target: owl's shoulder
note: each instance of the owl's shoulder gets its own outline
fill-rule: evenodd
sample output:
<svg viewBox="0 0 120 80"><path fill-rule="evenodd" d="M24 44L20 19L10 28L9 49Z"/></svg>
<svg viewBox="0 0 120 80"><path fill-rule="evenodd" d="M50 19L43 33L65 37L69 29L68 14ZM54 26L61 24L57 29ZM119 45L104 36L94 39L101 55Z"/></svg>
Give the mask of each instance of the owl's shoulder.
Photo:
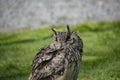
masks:
<svg viewBox="0 0 120 80"><path fill-rule="evenodd" d="M62 56L61 55L59 56L55 56L59 54L57 53L60 53L62 49L53 49L49 47L51 46L47 46L42 48L41 49L36 55L33 61L32 66L32 73L30 77L31 79L35 78L36 79L41 78L42 79L43 78L48 79L46 77L50 76L51 75L53 74L51 73L55 73L61 70L63 68L59 65L63 65L61 63L62 60L61 59ZM39 75L42 75L38 77L35 77ZM58 61L59 58L59 63Z"/></svg>
<svg viewBox="0 0 120 80"><path fill-rule="evenodd" d="M39 52L38 52L33 60L32 67L35 68L36 68L35 65L38 64L39 64L45 61L49 61L52 57L54 54L53 54L55 51L56 50L49 47L51 46L46 46L42 48L41 48Z"/></svg>

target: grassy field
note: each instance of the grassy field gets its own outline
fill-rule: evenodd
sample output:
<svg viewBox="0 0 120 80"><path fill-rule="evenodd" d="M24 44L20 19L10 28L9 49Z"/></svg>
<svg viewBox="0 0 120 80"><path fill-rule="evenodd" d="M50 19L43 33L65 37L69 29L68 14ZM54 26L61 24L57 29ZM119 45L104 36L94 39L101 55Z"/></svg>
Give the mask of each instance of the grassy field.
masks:
<svg viewBox="0 0 120 80"><path fill-rule="evenodd" d="M78 80L120 80L120 22L87 22L79 25L73 26L72 25L71 29L78 32L79 36L83 39L84 43L84 50L81 67ZM31 64L32 60L35 55L39 50L42 47L49 44L52 39L52 36L53 34L49 27L44 29L30 30L25 30L17 32L11 33L4 33L6 34L0 33L0 80L27 80L28 77L31 70ZM64 31L67 29L64 27L55 27L59 30Z"/></svg>

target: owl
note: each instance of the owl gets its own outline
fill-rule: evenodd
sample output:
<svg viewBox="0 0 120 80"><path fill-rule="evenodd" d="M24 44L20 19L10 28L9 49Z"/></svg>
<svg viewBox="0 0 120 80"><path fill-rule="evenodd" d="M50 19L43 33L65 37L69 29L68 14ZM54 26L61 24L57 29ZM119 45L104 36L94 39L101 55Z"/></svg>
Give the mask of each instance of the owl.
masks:
<svg viewBox="0 0 120 80"><path fill-rule="evenodd" d="M38 52L33 60L32 65L32 70L28 80L77 80L77 78L79 71L82 55L83 47L83 42L82 40L75 31L70 31L69 25L67 25L67 30L66 32L62 32L56 31L56 30L52 28L53 33L54 33L52 42L51 43L51 44L45 47L41 48L42 49Z"/></svg>

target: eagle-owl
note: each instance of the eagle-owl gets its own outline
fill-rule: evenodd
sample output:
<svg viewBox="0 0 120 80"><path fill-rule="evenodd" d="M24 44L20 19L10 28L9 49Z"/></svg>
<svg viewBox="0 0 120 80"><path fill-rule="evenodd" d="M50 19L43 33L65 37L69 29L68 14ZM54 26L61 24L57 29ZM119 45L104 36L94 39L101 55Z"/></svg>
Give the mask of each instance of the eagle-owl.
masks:
<svg viewBox="0 0 120 80"><path fill-rule="evenodd" d="M54 33L53 40L51 44L45 47L41 48L41 49L36 55L33 61L32 66L32 71L30 75L28 80L77 80L77 78L80 66L82 55L83 43L81 39L77 34L75 31L70 31L70 29L68 25L67 26L67 32L61 32L57 31L52 28L52 30Z"/></svg>

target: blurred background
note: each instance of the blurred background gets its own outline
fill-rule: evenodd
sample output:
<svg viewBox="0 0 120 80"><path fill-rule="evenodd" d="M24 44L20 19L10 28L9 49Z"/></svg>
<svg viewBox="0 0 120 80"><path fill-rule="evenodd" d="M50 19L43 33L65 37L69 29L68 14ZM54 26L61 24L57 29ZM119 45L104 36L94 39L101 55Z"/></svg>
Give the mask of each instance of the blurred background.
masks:
<svg viewBox="0 0 120 80"><path fill-rule="evenodd" d="M78 35L83 39L84 45L84 50L81 67L78 78L78 80L120 80L120 25L120 0L58 0L60 1L54 0L0 0L0 80L27 80L28 77L31 70L31 64L34 57L41 47L48 45L51 42L53 34L51 30L50 29L52 25L55 25L57 30L64 31L66 30L66 25L69 24L71 28L71 30L76 31L77 31Z"/></svg>
<svg viewBox="0 0 120 80"><path fill-rule="evenodd" d="M120 20L120 0L59 0L61 1L53 0L32 0L0 0L0 32L7 31L5 32L18 29L25 27L31 28L46 27L50 26L51 24L58 25L75 24L76 24L82 21L82 22L85 21L115 21Z"/></svg>

